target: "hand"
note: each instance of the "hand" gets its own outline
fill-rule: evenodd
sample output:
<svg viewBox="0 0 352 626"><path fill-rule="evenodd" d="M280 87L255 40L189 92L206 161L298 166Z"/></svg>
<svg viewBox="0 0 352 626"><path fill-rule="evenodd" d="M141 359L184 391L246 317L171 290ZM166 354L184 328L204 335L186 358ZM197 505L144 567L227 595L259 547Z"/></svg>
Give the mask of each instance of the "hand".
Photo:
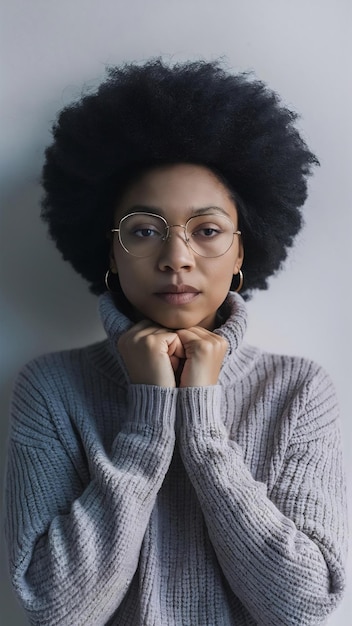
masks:
<svg viewBox="0 0 352 626"><path fill-rule="evenodd" d="M131 329L121 336L118 342L118 348L122 356L132 383L139 384L157 385L163 387L176 387L175 372L179 369L180 361L184 356L184 351L179 337L176 331L171 331L156 325L148 320L144 320L134 325Z"/></svg>
<svg viewBox="0 0 352 626"><path fill-rule="evenodd" d="M222 363L228 347L226 339L212 332L201 327L195 327L185 330L178 330L177 334L182 344L185 360L181 374L179 387L205 386L218 384L217 383Z"/></svg>

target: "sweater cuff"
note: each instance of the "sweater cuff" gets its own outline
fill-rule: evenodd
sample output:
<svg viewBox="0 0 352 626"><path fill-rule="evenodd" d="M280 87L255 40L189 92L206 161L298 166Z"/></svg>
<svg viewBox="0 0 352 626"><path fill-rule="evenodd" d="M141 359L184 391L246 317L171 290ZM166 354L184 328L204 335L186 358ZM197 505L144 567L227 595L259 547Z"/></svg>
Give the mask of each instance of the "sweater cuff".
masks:
<svg viewBox="0 0 352 626"><path fill-rule="evenodd" d="M178 402L179 426L181 435L186 432L188 437L222 437L227 436L226 428L221 418L221 409L222 387L218 385L203 387L187 387L179 389Z"/></svg>
<svg viewBox="0 0 352 626"><path fill-rule="evenodd" d="M160 435L163 431L167 432L174 431L175 427L177 388L164 388L159 386L139 384L130 384L128 388L128 416L124 424L124 432L156 432Z"/></svg>

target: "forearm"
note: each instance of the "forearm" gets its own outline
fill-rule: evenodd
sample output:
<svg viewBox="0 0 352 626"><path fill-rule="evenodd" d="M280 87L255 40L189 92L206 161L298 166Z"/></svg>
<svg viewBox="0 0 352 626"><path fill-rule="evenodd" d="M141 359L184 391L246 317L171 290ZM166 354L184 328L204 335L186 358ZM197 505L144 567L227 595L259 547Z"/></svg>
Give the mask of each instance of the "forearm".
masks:
<svg viewBox="0 0 352 626"><path fill-rule="evenodd" d="M134 397L129 418L116 438L109 457L98 439L89 453L91 481L80 496L64 506L60 491L67 494L74 479L63 452L51 450L27 450L14 442L10 458L8 488L9 492L7 533L10 550L13 581L31 622L38 625L105 624L121 601L130 583L137 566L141 544L154 502L170 463L174 446L174 394L169 390L149 389L152 408L146 411L145 398L139 385L130 390ZM16 508L16 492L19 480L18 468L28 463L33 467L48 466L45 473L38 472L26 483ZM39 503L40 511L34 513L29 506L29 498ZM24 528L18 526L18 519L24 519Z"/></svg>
<svg viewBox="0 0 352 626"><path fill-rule="evenodd" d="M199 498L213 545L224 573L233 591L248 609L254 618L262 624L320 624L336 603L343 586L343 569L332 545L324 546L322 536L315 532L315 528L323 524L324 520L314 519L314 511L307 511L307 519L311 515L313 519L310 533L299 530L294 520L283 514L267 496L265 485L254 480L243 460L241 448L234 442L230 441L226 430L216 415L219 403L220 388L210 387L205 390L185 390L185 400L182 404L180 439L182 459ZM305 499L304 486L304 469L302 460L301 477L297 476L297 498Z"/></svg>

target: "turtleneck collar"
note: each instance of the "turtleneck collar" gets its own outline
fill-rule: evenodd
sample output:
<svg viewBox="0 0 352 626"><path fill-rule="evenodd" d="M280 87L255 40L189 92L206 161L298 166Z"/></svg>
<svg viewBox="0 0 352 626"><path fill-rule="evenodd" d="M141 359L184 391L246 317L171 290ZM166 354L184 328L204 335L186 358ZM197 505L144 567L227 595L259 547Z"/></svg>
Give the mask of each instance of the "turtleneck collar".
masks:
<svg viewBox="0 0 352 626"><path fill-rule="evenodd" d="M227 378L230 368L232 375L236 375L236 353L241 346L246 328L247 324L247 311L243 298L238 294L230 291L219 311L218 317L220 323L219 327L214 330L215 333L226 338L229 348L223 363L220 379ZM106 292L99 297L99 311L102 322L108 338L112 354L119 364L124 373L125 377L128 381L128 375L126 371L121 357L117 349L117 343L120 336L133 326L134 322L132 321L116 307L113 295L109 292Z"/></svg>

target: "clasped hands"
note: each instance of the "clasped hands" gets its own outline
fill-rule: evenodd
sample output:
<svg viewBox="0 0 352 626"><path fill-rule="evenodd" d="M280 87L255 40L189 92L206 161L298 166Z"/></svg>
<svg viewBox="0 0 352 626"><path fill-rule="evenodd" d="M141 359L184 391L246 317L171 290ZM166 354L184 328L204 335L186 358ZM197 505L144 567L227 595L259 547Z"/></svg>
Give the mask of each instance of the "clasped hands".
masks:
<svg viewBox="0 0 352 626"><path fill-rule="evenodd" d="M208 330L198 326L187 329L171 330L159 326L148 320L144 320L134 325L131 329L121 336L118 342L118 347L123 359L132 383L154 385L165 387L190 387L216 385L221 367L228 345L227 341L222 337Z"/></svg>

